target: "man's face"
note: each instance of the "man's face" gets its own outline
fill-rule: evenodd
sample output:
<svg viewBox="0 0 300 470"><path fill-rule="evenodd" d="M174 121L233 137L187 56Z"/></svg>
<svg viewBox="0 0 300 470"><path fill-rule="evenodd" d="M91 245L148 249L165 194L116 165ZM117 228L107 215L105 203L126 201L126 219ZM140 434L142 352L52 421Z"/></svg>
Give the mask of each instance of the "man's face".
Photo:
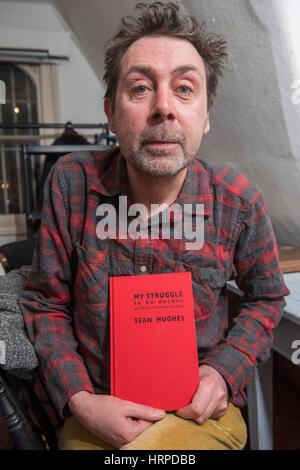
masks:
<svg viewBox="0 0 300 470"><path fill-rule="evenodd" d="M105 99L105 108L110 128L117 136L121 151L125 158L127 163L136 170L145 174L155 176L172 176L177 174L191 162L196 154L200 145L203 134L209 132L209 124L207 108L206 79L204 62L192 44L185 40L163 36L148 36L138 40L129 47L122 60L116 96L115 111L112 112L110 100Z"/></svg>

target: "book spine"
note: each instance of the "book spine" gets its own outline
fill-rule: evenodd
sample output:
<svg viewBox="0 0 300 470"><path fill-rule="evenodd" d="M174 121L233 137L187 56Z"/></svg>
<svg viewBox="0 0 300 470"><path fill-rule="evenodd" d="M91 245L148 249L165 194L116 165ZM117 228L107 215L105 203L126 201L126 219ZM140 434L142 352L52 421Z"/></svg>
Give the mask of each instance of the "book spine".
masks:
<svg viewBox="0 0 300 470"><path fill-rule="evenodd" d="M111 276L109 281L110 289L110 369L111 379L110 381L111 385L111 389L110 393L111 395L115 395L115 374L114 353L114 323L113 319L114 315L114 304L113 300L114 296L113 279Z"/></svg>

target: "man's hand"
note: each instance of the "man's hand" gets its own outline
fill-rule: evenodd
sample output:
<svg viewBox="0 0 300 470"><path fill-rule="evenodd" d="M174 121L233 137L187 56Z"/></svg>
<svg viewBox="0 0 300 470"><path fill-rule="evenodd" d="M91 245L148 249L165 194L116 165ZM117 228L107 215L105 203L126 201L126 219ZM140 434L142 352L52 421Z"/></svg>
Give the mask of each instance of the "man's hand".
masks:
<svg viewBox="0 0 300 470"><path fill-rule="evenodd" d="M81 391L73 395L69 401L69 408L78 421L89 431L104 441L110 444L115 448L119 448L135 439L141 433L155 422L161 419L165 416L165 412L157 409L123 400L112 396L91 394L85 391Z"/></svg>
<svg viewBox="0 0 300 470"><path fill-rule="evenodd" d="M185 419L192 419L199 424L203 424L209 417L218 418L224 415L227 409L228 399L227 386L225 381L219 372L215 369L206 365L199 366L200 383L190 404L176 412L177 415Z"/></svg>

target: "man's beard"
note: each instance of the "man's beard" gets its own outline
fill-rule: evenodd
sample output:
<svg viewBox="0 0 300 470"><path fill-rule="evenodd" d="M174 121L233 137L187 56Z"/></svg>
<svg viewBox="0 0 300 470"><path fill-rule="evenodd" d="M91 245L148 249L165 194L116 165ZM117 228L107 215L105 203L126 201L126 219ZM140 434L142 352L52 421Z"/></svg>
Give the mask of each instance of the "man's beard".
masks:
<svg viewBox="0 0 300 470"><path fill-rule="evenodd" d="M192 161L198 149L188 151L186 147L186 139L183 133L168 130L164 125L149 129L142 132L138 141L137 145L132 145L124 140L121 150L129 164L136 170L147 175L159 177L164 176L175 176L189 165ZM176 143L176 150L152 148L146 145L154 141Z"/></svg>

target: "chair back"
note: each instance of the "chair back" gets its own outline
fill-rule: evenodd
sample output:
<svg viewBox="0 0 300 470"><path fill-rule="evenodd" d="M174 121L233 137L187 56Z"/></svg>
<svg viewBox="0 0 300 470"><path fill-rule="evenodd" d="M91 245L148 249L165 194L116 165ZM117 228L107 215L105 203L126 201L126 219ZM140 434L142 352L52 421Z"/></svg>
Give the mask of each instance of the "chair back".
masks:
<svg viewBox="0 0 300 470"><path fill-rule="evenodd" d="M7 244L0 246L0 261L6 273L14 269L17 269L25 265L31 265L35 246L35 240L24 240L7 243Z"/></svg>

